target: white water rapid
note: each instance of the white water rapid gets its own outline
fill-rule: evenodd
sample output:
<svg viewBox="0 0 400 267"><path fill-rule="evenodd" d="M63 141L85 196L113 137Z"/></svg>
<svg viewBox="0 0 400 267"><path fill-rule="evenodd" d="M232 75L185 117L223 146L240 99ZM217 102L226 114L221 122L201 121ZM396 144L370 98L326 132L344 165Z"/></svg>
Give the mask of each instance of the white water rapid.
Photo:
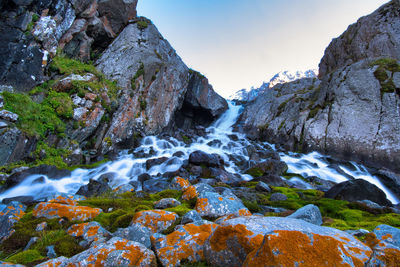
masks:
<svg viewBox="0 0 400 267"><path fill-rule="evenodd" d="M243 174L239 167L235 163L235 159L240 159L247 162L249 158L248 147L255 144L245 138L244 134L233 132L232 128L240 113L241 107L229 103L229 108L213 125L206 129L206 135L198 138L188 145L174 138L165 140L152 136L145 137L140 145L130 154L126 151L121 152L117 160L106 163L94 169L75 169L70 176L55 180L49 178L45 175L39 174L29 176L20 184L0 194L0 200L7 198L19 196L32 196L36 199L40 199L55 193L76 193L81 186L88 183L90 179L97 179L104 174L113 173L116 178L112 180L112 187L116 187L138 179L139 174L147 173L152 176L161 176L165 173L178 170L189 157L190 153L199 150L209 153L217 153L224 159L226 172L239 173L243 180L250 180L251 176ZM389 200L395 204L399 203L398 199L380 182L378 178L369 174L365 167L351 162L345 166L339 165L340 171L330 166L328 162L329 157L314 152L309 154L289 153L280 152L281 160L287 163L290 173L298 174L305 178L313 176L338 183L347 180L351 177L364 179L376 185L385 192ZM146 170L146 160L155 159L167 156L167 161ZM289 182L300 184L307 188L313 188L309 184L294 176ZM274 149L274 146L267 143L256 144L257 148L262 148Z"/></svg>

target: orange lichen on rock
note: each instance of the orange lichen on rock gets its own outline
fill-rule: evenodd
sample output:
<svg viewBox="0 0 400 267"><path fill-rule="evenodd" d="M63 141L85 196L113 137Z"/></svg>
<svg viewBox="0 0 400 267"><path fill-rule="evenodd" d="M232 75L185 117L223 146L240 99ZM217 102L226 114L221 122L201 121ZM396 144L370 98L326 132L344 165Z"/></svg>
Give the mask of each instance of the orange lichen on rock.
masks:
<svg viewBox="0 0 400 267"><path fill-rule="evenodd" d="M380 241L378 240L376 235L374 234L376 233L369 233L365 235L365 238L364 243L372 249L378 244L379 244Z"/></svg>
<svg viewBox="0 0 400 267"><path fill-rule="evenodd" d="M330 236L326 236L313 233L311 234L306 234L299 231L278 230L273 233L266 235L262 246L257 250L252 251L247 257L243 266L329 266L351 266L351 264L362 267L368 260L372 253L372 250L363 250L360 248L353 248L349 247L347 242Z"/></svg>
<svg viewBox="0 0 400 267"><path fill-rule="evenodd" d="M69 205L73 205L73 206L77 205L77 201L74 199L72 195L70 196L64 196L60 195L52 199L51 199L47 201L51 203L56 203Z"/></svg>
<svg viewBox="0 0 400 267"><path fill-rule="evenodd" d="M392 248L384 248L377 256L376 254L376 258L385 264L385 266L399 266L400 262L400 252L398 249Z"/></svg>
<svg viewBox="0 0 400 267"><path fill-rule="evenodd" d="M194 198L198 197L198 193L195 187L194 186L190 186L186 188L183 192L182 198L183 200L187 200L196 199Z"/></svg>
<svg viewBox="0 0 400 267"><path fill-rule="evenodd" d="M175 213L162 210L149 210L145 211L137 212L133 218L133 223L138 223L143 225L147 227L153 231L155 233L166 229L170 226L176 221L179 216Z"/></svg>
<svg viewBox="0 0 400 267"><path fill-rule="evenodd" d="M195 209L198 213L199 212L205 211L208 204L208 199L206 198L199 198L199 200L198 198L196 202Z"/></svg>
<svg viewBox="0 0 400 267"><path fill-rule="evenodd" d="M102 212L102 210L97 208L93 208L84 206L74 206L56 203L46 202L42 202L37 204L33 211L33 215L36 217L44 217L49 219L56 218L61 218L65 217L71 220L79 220L83 221L94 218Z"/></svg>
<svg viewBox="0 0 400 267"><path fill-rule="evenodd" d="M221 226L216 229L210 239L210 243L211 249L217 252L224 250L226 250L228 246L228 242L231 240L235 240L235 242L239 243L242 249L247 253L249 253L260 246L263 240L264 236L261 234L255 235L254 232L248 230L245 225L241 224L236 224L238 225L233 225Z"/></svg>
<svg viewBox="0 0 400 267"><path fill-rule="evenodd" d="M152 237L152 242L155 246L157 255L164 266L178 266L182 260L188 260L191 262L196 262L205 260L203 250L203 245L217 225L215 224L205 224L201 225L191 224L187 224L182 226L172 233L164 237L158 238Z"/></svg>
<svg viewBox="0 0 400 267"><path fill-rule="evenodd" d="M184 190L190 186L190 182L187 180L181 177L175 177L175 179L174 179L177 184L183 189L181 190Z"/></svg>

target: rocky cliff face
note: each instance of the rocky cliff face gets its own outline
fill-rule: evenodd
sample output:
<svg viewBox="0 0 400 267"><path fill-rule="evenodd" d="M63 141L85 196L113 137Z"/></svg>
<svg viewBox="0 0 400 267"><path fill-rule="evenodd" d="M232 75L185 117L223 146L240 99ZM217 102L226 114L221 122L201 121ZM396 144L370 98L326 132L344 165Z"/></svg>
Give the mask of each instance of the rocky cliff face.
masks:
<svg viewBox="0 0 400 267"><path fill-rule="evenodd" d="M129 148L135 145L141 136L170 132L184 124L186 129L201 124L207 125L227 109L227 102L214 92L207 79L199 78L196 72L189 70L171 46L148 19L136 17L137 0L109 0L11 1L1 3L0 35L5 37L0 40L1 53L0 78L1 91L9 91L5 99L1 99L0 136L1 165L22 160L53 164L57 161L63 167L90 159L121 148ZM81 63L96 60L96 66ZM195 116L187 106L193 107L197 112Z"/></svg>
<svg viewBox="0 0 400 267"><path fill-rule="evenodd" d="M400 147L398 143L400 132L399 124L400 118L399 109L400 67L399 63L400 31L398 1L391 1L372 14L361 19L358 23L351 25L345 33L330 44L320 65L320 80L304 79L282 86L276 86L262 95L253 103L247 106L238 125L255 137L260 137L270 141L279 143L292 150L311 150L315 149L347 159L359 160L378 167L383 166L398 170Z"/></svg>
<svg viewBox="0 0 400 267"><path fill-rule="evenodd" d="M85 61L95 58L98 53L102 52L127 23L131 19L135 17L137 0L122 1L100 0L85 0L81 1L71 0L47 0L43 1L33 0L22 1L14 0L2 1L0 24L0 33L2 37L0 41L0 84L2 88L12 88L18 91L27 92L34 86L40 84L44 81L49 79L46 75L45 71L50 56L56 53L57 48L62 50L68 55Z"/></svg>
<svg viewBox="0 0 400 267"><path fill-rule="evenodd" d="M361 18L354 24L350 25L348 29L339 37L333 40L326 50L325 54L320 63L319 68L319 77L323 77L327 74L340 68L366 58L384 57L400 59L400 1L396 0L392 0L370 15Z"/></svg>

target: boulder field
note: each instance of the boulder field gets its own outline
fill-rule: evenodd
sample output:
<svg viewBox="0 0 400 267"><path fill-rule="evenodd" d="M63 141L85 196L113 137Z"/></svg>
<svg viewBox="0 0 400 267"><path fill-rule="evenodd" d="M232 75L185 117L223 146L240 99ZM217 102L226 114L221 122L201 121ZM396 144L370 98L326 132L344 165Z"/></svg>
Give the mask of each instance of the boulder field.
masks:
<svg viewBox="0 0 400 267"><path fill-rule="evenodd" d="M356 202L328 199L319 191L272 187L269 192L260 193L256 188L259 182L244 182L238 187L213 187L200 183L192 184L182 177L176 177L170 181L170 189L153 194L138 192L115 193L97 197L86 198L78 195L57 194L39 203L27 206L15 201L1 208L0 218L2 239L0 249L6 256L2 265L13 264L23 264L29 266L216 266L394 266L400 261L400 229L381 223L387 221L400 227L400 215L392 213L400 211L388 207L370 208ZM259 204L250 204L246 198L237 198L235 190L249 190ZM279 211L264 213L262 204L284 208ZM174 202L181 203L177 206L154 209L161 202ZM287 200L272 200L272 194L282 191ZM184 198L185 194L190 188L194 188L194 198ZM352 231L360 227L368 228ZM50 247L54 253L49 255Z"/></svg>
<svg viewBox="0 0 400 267"><path fill-rule="evenodd" d="M399 172L400 147L398 142L400 133L399 125L400 119L398 111L400 83L400 25L399 0L392 0L371 14L361 18L347 29L341 36L333 40L326 50L319 67L319 79L306 78L285 84L280 84L265 92L252 102L247 104L237 127L253 138L259 138L274 143L281 144L284 148L296 151L309 151L316 150L348 160L357 160L378 168L387 168Z"/></svg>

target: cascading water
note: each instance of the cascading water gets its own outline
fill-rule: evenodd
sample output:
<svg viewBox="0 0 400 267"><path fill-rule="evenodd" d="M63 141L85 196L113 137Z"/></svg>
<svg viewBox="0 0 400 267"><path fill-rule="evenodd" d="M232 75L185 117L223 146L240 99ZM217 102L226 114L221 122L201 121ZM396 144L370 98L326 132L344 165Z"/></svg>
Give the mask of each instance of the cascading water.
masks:
<svg viewBox="0 0 400 267"><path fill-rule="evenodd" d="M20 184L0 194L0 199L18 196L32 196L36 199L40 199L55 193L76 193L81 186L88 183L90 179L98 179L105 174L113 173L115 178L110 185L114 187L137 180L138 176L144 173L154 176L161 176L165 173L178 170L189 157L190 153L199 150L208 153L217 153L224 159L226 171L237 174L244 180L250 180L251 176L240 173L242 172L233 159L238 157L245 161L250 161L247 148L253 144L246 139L244 134L233 132L232 127L239 115L242 107L229 103L229 109L211 126L206 131L206 135L198 138L189 145L174 138L166 140L160 139L154 136L150 136L143 138L141 145L130 154L126 151L122 152L117 160L106 163L94 169L75 169L70 176L55 180L50 179L45 175L38 174L29 176ZM314 176L335 182L342 182L347 180L351 177L364 179L380 187L386 194L389 200L396 204L400 202L376 177L368 173L365 167L350 162L351 168L339 165L340 171L330 166L327 157L315 152L308 154L301 154L289 152L280 152L281 160L287 163L290 173L298 174L305 178ZM169 158L165 162L151 167L148 171L146 168L146 160L155 159L162 157ZM307 188L313 188L309 184L298 178L294 177L289 180L293 183L301 183ZM267 147L274 150L274 146L264 142L259 148Z"/></svg>

